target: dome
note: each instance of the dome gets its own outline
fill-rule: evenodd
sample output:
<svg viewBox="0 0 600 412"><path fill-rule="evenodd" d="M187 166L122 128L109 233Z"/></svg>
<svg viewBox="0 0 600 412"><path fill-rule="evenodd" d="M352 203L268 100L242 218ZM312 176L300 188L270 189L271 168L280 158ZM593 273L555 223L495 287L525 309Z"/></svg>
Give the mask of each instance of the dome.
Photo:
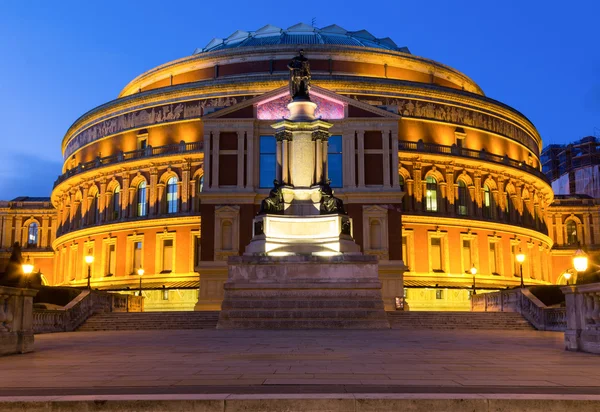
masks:
<svg viewBox="0 0 600 412"><path fill-rule="evenodd" d="M203 48L196 49L193 54L197 54L225 49L245 47L257 47L274 45L303 44L323 44L365 47L396 51L411 54L407 47L398 47L389 37L383 38L377 38L366 30L348 31L335 24L322 28L318 28L301 22L286 29L282 29L272 25L267 25L255 31L246 31L238 30L225 39L214 38Z"/></svg>

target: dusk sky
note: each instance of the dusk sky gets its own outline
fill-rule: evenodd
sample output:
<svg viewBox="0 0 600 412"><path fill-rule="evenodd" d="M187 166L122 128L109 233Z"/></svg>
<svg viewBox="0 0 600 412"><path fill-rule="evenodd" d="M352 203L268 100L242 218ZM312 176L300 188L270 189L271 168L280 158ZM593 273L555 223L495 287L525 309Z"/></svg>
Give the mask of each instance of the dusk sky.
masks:
<svg viewBox="0 0 600 412"><path fill-rule="evenodd" d="M189 55L198 47L203 47L214 37L226 37L238 29L251 31L268 24L286 28L299 22L310 23L314 17L318 28L335 23L350 31L366 29L378 37L390 37L400 46L407 46L413 54L435 60L461 71L478 83L487 96L514 107L530 119L541 133L544 143L564 143L593 134L600 136L600 4L597 0L564 2L550 1L400 1L374 2L364 1L278 2L190 1L48 1L6 0L0 3L0 112L2 116L2 148L0 152L0 199L9 200L20 195L49 196L54 181L61 171L60 143L69 126L82 114L99 105L114 99L128 82L143 72L168 61Z"/></svg>

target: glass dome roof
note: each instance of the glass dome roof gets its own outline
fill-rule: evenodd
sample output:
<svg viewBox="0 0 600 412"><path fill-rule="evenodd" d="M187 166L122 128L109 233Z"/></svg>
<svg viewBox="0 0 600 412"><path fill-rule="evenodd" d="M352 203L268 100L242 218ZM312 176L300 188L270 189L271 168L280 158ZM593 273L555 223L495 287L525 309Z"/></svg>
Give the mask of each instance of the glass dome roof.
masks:
<svg viewBox="0 0 600 412"><path fill-rule="evenodd" d="M298 45L325 44L366 47L410 53L407 47L398 47L389 37L383 38L377 38L366 30L348 31L337 25L332 25L322 28L318 28L304 23L300 23L284 29L271 25L267 25L255 31L244 31L238 30L225 39L217 38L212 39L205 47L196 49L193 54L197 54L231 48L294 44Z"/></svg>

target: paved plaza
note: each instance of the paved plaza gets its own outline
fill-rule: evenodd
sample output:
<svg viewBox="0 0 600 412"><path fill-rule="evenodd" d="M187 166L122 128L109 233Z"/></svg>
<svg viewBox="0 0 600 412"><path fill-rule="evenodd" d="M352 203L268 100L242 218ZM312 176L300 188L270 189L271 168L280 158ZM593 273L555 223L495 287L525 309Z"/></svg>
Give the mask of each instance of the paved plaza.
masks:
<svg viewBox="0 0 600 412"><path fill-rule="evenodd" d="M252 331L199 330L80 332L37 335L35 353L0 358L0 396L44 396L100 394L196 394L235 393L239 394L316 393L444 393L467 394L483 393L600 395L600 356L563 351L563 333L527 331L433 331L429 330L335 331Z"/></svg>

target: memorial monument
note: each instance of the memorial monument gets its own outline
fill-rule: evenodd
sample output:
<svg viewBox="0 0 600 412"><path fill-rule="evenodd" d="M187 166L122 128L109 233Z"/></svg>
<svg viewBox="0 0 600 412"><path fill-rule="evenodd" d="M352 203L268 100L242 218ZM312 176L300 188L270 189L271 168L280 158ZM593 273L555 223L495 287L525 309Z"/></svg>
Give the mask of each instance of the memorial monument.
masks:
<svg viewBox="0 0 600 412"><path fill-rule="evenodd" d="M378 265L376 256L363 255L352 237L352 219L346 214L342 200L335 197L327 176L327 143L331 124L315 118L316 104L310 100L310 87L311 77L309 61L301 52L289 62L291 102L287 105L291 116L272 125L277 142L277 162L276 179L268 197L262 201L260 210L253 223L253 237L242 256L231 256L228 261L228 281L224 284L225 294L217 328L389 328L381 293L381 284L378 278Z"/></svg>

